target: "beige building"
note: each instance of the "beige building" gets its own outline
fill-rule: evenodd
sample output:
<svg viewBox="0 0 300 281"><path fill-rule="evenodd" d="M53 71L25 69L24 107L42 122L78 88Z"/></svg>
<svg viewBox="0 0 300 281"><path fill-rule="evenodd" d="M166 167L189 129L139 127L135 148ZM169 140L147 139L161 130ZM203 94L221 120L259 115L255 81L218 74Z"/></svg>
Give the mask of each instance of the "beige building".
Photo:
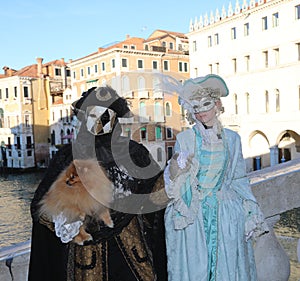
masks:
<svg viewBox="0 0 300 281"><path fill-rule="evenodd" d="M49 158L49 147L52 141L49 132L49 125L51 125L50 112L52 105L57 103L62 97L65 90L69 87L70 81L70 73L63 59L43 64L43 58L37 58L37 63L32 65L27 66L17 71L4 66L4 73L0 77L0 138L1 148L0 158L1 164L11 168L30 168L38 166L46 165ZM62 138L66 134L65 130L61 137Z"/></svg>
<svg viewBox="0 0 300 281"><path fill-rule="evenodd" d="M300 32L300 2L295 0L242 1L237 0L233 7L230 2L227 8L218 9L213 13L203 15L190 22L190 30L188 34L190 49L190 67L191 77L202 76L208 73L213 73L221 75L227 83L230 91L229 97L222 99L226 111L222 116L223 124L237 131L241 135L244 153L244 157L247 158L247 167L249 171L262 167L271 166L281 162L300 157Z"/></svg>
<svg viewBox="0 0 300 281"><path fill-rule="evenodd" d="M118 42L104 48L99 48L97 52L91 54L79 59L71 61L68 65L70 67L72 75L72 90L79 97L81 93L94 86L111 85L119 94L127 99L135 115L133 118L120 120L121 122L124 135L128 135L137 141L142 143L147 147L154 157L163 167L167 159L172 155L176 133L181 130L181 125L186 126L177 101L177 96L172 93L169 89L165 89L162 85L161 73L168 75L181 82L189 77L189 68L188 39L184 34L180 33L161 30L156 30L146 39L127 36L124 41Z"/></svg>

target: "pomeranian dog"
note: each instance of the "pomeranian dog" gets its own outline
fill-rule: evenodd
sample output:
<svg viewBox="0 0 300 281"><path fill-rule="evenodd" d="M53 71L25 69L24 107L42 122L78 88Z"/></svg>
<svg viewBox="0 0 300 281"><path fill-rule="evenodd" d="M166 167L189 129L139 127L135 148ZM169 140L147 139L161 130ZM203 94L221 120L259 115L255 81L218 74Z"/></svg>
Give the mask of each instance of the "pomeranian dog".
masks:
<svg viewBox="0 0 300 281"><path fill-rule="evenodd" d="M107 226L112 228L114 224L110 215L109 209L109 205L112 200L113 185L107 177L103 169L96 160L92 159L82 160L84 159L76 159L63 171L61 173L40 202L40 215L45 215L50 218L57 216L62 213L67 219L66 223L70 223L79 220L84 221L86 215L92 216L98 218L104 222ZM79 232L72 241L80 245L84 245L84 241L92 240L92 236L86 232L83 225L81 225Z"/></svg>

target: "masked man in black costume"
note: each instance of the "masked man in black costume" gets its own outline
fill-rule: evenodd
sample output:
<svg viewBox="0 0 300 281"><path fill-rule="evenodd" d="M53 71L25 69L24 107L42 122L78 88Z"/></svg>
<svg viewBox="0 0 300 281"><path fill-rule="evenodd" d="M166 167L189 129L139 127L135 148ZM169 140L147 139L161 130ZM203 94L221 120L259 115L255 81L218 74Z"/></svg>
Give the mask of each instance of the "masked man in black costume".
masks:
<svg viewBox="0 0 300 281"><path fill-rule="evenodd" d="M30 263L28 281L60 281L64 280L85 281L131 281L138 280L143 281L166 280L166 268L163 220L163 214L166 197L163 189L164 183L161 169L144 146L128 138L121 136L121 127L118 121L119 117L124 118L129 117L131 113L126 100L118 96L115 90L108 86L91 89L83 93L81 98L73 103L73 109L77 118L81 123L76 140L71 144L64 145L58 152L52 160L43 179L36 190L31 205L31 211L33 222ZM39 202L62 171L70 164L74 158L96 158L103 168L114 187L114 200L110 210L114 224L114 228L109 228L102 222L90 216L85 219L86 230L92 235L93 240L87 242L82 246L70 242L64 244L54 231L55 224L46 218L39 216Z"/></svg>

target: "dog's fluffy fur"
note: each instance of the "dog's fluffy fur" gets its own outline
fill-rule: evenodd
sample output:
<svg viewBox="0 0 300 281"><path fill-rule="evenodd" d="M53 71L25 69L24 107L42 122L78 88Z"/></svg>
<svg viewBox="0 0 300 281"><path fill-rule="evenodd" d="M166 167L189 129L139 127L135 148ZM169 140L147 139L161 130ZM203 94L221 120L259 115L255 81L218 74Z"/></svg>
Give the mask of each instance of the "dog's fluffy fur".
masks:
<svg viewBox="0 0 300 281"><path fill-rule="evenodd" d="M52 185L41 201L40 206L40 215L45 215L50 218L57 216L62 213L67 218L67 222L70 223L80 219L83 221L86 215L97 217L105 223L108 227L113 227L113 222L111 218L108 206L112 199L112 184L107 177L105 173L96 160L91 159L85 160L81 160L77 159L72 162L58 177L56 181ZM92 240L91 235L86 232L83 226L81 226L78 235L72 240L76 243L81 245L88 240Z"/></svg>

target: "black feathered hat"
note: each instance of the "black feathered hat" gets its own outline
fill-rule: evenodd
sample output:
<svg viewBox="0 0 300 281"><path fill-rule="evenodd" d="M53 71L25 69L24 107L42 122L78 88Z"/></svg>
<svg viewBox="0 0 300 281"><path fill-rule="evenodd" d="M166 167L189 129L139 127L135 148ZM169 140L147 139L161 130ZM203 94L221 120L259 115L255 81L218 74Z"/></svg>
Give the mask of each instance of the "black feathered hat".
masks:
<svg viewBox="0 0 300 281"><path fill-rule="evenodd" d="M115 90L109 86L104 86L102 87L94 87L85 92L83 92L81 98L76 101L72 103L72 108L75 114L79 120L82 120L82 117L85 115L87 107L94 106L99 106L108 108L116 112L116 116L122 118L128 118L133 116L127 103L126 99L119 96Z"/></svg>

